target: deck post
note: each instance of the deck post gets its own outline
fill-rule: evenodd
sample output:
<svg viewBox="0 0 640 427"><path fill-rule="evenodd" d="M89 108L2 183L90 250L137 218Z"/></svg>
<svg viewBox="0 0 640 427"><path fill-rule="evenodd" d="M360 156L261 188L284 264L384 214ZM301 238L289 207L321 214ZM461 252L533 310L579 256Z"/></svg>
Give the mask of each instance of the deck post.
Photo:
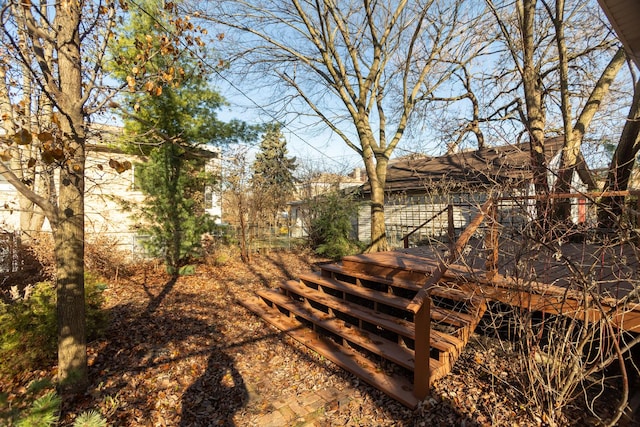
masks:
<svg viewBox="0 0 640 427"><path fill-rule="evenodd" d="M418 399L422 400L429 394L430 382L430 307L431 299L426 297L418 311L414 314L415 336L415 346L414 385L414 394Z"/></svg>
<svg viewBox="0 0 640 427"><path fill-rule="evenodd" d="M498 211L497 206L497 200L494 200L489 207L487 214L488 218L488 227L485 233L485 246L487 251L486 270L487 279L491 280L497 275L498 271L499 238L499 225L497 215Z"/></svg>

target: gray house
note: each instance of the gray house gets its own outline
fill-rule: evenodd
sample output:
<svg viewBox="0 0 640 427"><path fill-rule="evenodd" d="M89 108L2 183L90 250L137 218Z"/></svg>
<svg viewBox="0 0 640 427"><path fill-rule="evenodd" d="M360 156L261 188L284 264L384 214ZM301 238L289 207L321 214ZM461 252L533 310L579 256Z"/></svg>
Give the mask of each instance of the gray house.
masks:
<svg viewBox="0 0 640 427"><path fill-rule="evenodd" d="M477 211L477 207L487 199L489 193L496 193L507 199L501 202L499 213L500 220L514 225L522 224L535 216L535 203L531 200L522 202L521 197L534 194L530 161L530 144L527 142L461 152L435 157L423 155L411 155L394 159L389 163L386 186L385 217L388 237L392 246L401 246L403 236L429 219L437 216L414 237L419 239L447 233L447 216L445 211L449 204L453 204L455 228L465 228ZM549 170L548 178L550 185L554 183L564 140L562 136L545 140L545 153ZM581 157L572 181L572 187L575 193L595 189L595 183L584 161ZM365 204L360 211L357 222L358 238L363 241L370 239L370 208ZM578 202L572 207L572 218L575 223L588 222L592 217L586 205ZM361 189L363 200L370 200L370 187L366 182Z"/></svg>

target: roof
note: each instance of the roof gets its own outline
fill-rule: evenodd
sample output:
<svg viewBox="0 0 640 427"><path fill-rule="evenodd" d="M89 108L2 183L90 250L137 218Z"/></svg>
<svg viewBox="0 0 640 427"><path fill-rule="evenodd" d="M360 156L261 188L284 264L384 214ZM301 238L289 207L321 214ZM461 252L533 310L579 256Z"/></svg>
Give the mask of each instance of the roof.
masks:
<svg viewBox="0 0 640 427"><path fill-rule="evenodd" d="M412 192L425 191L425 184L434 183L456 187L475 188L479 187L486 188L498 184L505 184L516 185L531 181L532 177L531 168L530 144L527 142L496 147L491 147L436 157L420 156L407 156L395 159L389 162L385 190L395 192ZM545 139L545 155L548 162L562 147L565 139L561 136ZM578 172L583 181L589 184L585 179L591 179L583 161L579 161ZM370 188L367 182L362 189L364 193L370 192Z"/></svg>
<svg viewBox="0 0 640 427"><path fill-rule="evenodd" d="M640 4L638 0L598 0L601 7L607 16L613 27L618 37L623 44L627 53L632 60L640 67Z"/></svg>

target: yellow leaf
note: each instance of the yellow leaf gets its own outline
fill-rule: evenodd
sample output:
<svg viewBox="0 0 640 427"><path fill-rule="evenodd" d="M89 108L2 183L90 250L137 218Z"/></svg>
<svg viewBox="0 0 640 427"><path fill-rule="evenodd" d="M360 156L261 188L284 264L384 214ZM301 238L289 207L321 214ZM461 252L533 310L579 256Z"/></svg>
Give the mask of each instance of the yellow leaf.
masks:
<svg viewBox="0 0 640 427"><path fill-rule="evenodd" d="M136 81L134 77L130 75L129 74L126 78L128 86L131 91L135 91L135 87Z"/></svg>
<svg viewBox="0 0 640 427"><path fill-rule="evenodd" d="M162 93L162 88L161 86L157 86L155 90L155 94L156 96L160 96Z"/></svg>

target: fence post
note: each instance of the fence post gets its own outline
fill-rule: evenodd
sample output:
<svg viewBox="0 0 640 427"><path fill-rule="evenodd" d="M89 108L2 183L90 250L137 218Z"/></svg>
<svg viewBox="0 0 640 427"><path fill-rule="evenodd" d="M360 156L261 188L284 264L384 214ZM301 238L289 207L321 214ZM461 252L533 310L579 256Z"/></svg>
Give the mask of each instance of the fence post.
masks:
<svg viewBox="0 0 640 427"><path fill-rule="evenodd" d="M418 399L422 400L429 394L430 374L430 305L431 299L427 296L418 310L414 315L415 336L414 357L414 394Z"/></svg>

